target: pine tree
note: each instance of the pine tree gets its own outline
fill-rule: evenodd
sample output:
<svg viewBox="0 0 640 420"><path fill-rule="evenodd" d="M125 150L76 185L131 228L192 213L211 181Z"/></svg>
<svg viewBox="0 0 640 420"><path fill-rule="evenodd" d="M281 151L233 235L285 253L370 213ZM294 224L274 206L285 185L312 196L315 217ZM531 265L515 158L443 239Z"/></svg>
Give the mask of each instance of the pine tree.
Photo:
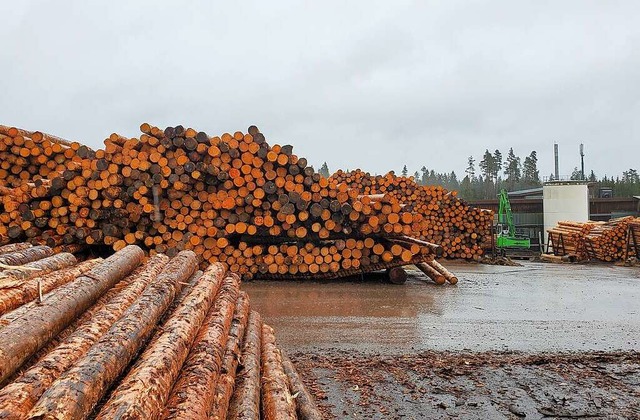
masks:
<svg viewBox="0 0 640 420"><path fill-rule="evenodd" d="M526 157L523 164L523 173L522 177L524 182L527 186L540 186L540 180L539 171L537 168L537 155L536 151L532 151L529 156Z"/></svg>
<svg viewBox="0 0 640 420"><path fill-rule="evenodd" d="M406 177L408 173L408 170L406 165L404 165L401 173L403 177Z"/></svg>
<svg viewBox="0 0 640 420"><path fill-rule="evenodd" d="M516 185L521 179L521 167L520 158L516 156L512 148L510 148L505 164L505 180L507 184L508 189L513 190Z"/></svg>
<svg viewBox="0 0 640 420"><path fill-rule="evenodd" d="M493 156L494 162L493 173L493 177L494 181L498 181L498 175L502 167L503 162L502 161L502 157L501 153L497 148L494 152Z"/></svg>
<svg viewBox="0 0 640 420"><path fill-rule="evenodd" d="M425 165L421 169L422 174L421 179L421 185L429 185L427 184L428 178L428 171Z"/></svg>
<svg viewBox="0 0 640 420"><path fill-rule="evenodd" d="M468 159L468 165L466 169L465 170L466 175L469 177L470 183L475 177L475 160L473 156L469 156Z"/></svg>
<svg viewBox="0 0 640 420"><path fill-rule="evenodd" d="M581 180L582 178L582 174L581 170L577 167L574 167L574 168L570 177L571 180Z"/></svg>
<svg viewBox="0 0 640 420"><path fill-rule="evenodd" d="M486 179L491 180L493 179L493 175L495 171L495 160L493 155L486 148L483 158L479 164L482 174Z"/></svg>
<svg viewBox="0 0 640 420"><path fill-rule="evenodd" d="M326 178L328 178L330 175L329 169L327 164L328 163L324 162L319 171L318 170L319 174Z"/></svg>
<svg viewBox="0 0 640 420"><path fill-rule="evenodd" d="M414 181L418 182L420 178L419 179L419 175L418 171L415 171L414 176L413 174L414 180Z"/></svg>

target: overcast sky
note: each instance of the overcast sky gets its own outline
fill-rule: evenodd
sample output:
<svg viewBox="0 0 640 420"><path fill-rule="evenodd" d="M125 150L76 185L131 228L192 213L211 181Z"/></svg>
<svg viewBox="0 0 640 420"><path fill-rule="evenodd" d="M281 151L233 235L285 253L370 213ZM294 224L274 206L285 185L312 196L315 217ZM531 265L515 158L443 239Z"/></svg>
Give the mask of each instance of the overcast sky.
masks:
<svg viewBox="0 0 640 420"><path fill-rule="evenodd" d="M585 143L585 171L594 170L598 176L618 174L631 167L640 169L640 1L360 1L75 1L0 1L0 123L43 131L98 147L111 132L137 137L142 121L161 126L184 124L213 135L242 130L255 123L271 143L287 143L318 168L326 160L331 170L358 167L378 174L407 165L412 173L424 165L434 170L463 172L469 154L479 160L485 149L500 149L505 157L510 146L522 159L534 149L538 152L541 175L548 175L553 169L553 141L560 143L560 174L569 174L579 163L578 144Z"/></svg>

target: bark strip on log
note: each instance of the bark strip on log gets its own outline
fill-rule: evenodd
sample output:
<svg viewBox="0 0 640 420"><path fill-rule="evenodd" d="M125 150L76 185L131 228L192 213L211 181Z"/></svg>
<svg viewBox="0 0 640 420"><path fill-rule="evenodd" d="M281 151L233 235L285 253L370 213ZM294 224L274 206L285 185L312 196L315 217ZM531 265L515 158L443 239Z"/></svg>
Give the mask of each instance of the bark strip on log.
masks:
<svg viewBox="0 0 640 420"><path fill-rule="evenodd" d="M32 247L32 244L31 244L27 242L23 242L19 243L14 243L1 246L0 247L0 255L20 251Z"/></svg>
<svg viewBox="0 0 640 420"><path fill-rule="evenodd" d="M38 284L39 282L43 293L49 293L56 290L60 286L67 284L99 264L103 259L96 259L82 262L79 264L47 275L43 277L37 277L28 282L17 287L2 291L0 295L0 314L4 314L0 318L0 329L26 313L37 304L34 301L38 295ZM47 299L48 295L43 298Z"/></svg>
<svg viewBox="0 0 640 420"><path fill-rule="evenodd" d="M74 265L78 262L73 254L67 253L60 253L48 257L25 264L14 269L8 269L0 272L0 289L11 288L21 285L26 281L37 276L42 276Z"/></svg>
<svg viewBox="0 0 640 420"><path fill-rule="evenodd" d="M55 253L49 246L36 246L34 247L28 248L16 251L8 254L0 255L0 264L11 266L19 266L51 256Z"/></svg>

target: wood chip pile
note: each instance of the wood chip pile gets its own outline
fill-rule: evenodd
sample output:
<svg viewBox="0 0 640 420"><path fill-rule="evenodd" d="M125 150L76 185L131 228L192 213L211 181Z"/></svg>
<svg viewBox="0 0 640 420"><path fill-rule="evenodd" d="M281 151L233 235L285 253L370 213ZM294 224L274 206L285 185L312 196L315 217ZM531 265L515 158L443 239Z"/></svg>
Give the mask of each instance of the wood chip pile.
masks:
<svg viewBox="0 0 640 420"><path fill-rule="evenodd" d="M0 419L166 418L185 419L283 419L320 418L318 411L296 372L277 347L272 329L262 322L259 314L251 309L248 297L240 288L240 278L217 262L198 272L197 256L191 250L180 251L173 259L160 253L146 259L143 250L131 244L104 260L97 259L79 262L70 254L54 254L51 248L15 244L0 248L0 259L15 265L0 271ZM295 394L305 395L300 400Z"/></svg>
<svg viewBox="0 0 640 420"><path fill-rule="evenodd" d="M490 231L492 213L468 207L452 193L438 188L417 188L412 184L403 189L403 197L390 184L387 194L368 194L346 183L324 178L307 165L307 159L294 155L291 146L269 145L255 125L243 132L211 137L203 132L181 126L160 129L144 123L139 138L127 138L114 133L104 141L104 148L94 151L84 146L41 133L0 126L1 149L0 178L0 243L25 241L71 252L83 246L102 245L118 250L134 243L150 252L174 256L182 250L193 250L201 259L203 268L210 263L219 262L243 278L335 278L383 269L391 270L409 264L431 264L437 256L477 258L482 254L481 244Z"/></svg>

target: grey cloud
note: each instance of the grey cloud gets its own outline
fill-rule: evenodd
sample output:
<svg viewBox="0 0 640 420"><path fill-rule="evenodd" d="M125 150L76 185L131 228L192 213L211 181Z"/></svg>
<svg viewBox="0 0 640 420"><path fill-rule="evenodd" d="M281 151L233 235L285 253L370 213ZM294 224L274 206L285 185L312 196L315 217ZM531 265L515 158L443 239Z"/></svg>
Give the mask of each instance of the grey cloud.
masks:
<svg viewBox="0 0 640 420"><path fill-rule="evenodd" d="M578 163L578 143L585 143L587 169L602 174L619 174L628 167L638 167L640 92L640 3L630 2L573 1L319 2L278 1L274 2L146 1L25 1L0 4L2 55L0 59L0 123L46 131L98 147L113 130L133 137L144 120L160 126L182 123L213 134L244 129L256 123L273 143L288 143L317 166L326 160L331 169L361 167L377 174L406 165L413 171L425 165L436 170L462 173L468 154L479 158L485 149L507 151L510 146L522 157L537 149L543 175L552 171L552 141L560 142L562 172L569 173Z"/></svg>

